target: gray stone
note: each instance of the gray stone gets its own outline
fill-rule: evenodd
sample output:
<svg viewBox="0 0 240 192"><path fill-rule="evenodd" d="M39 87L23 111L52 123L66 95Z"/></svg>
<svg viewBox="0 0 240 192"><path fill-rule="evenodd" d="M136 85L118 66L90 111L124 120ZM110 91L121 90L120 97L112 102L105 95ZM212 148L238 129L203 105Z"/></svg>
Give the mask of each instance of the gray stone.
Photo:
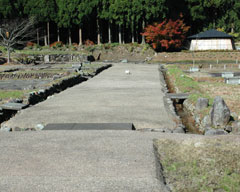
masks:
<svg viewBox="0 0 240 192"><path fill-rule="evenodd" d="M55 80L61 78L61 75L54 75L52 79Z"/></svg>
<svg viewBox="0 0 240 192"><path fill-rule="evenodd" d="M17 111L28 107L28 105L27 104L17 103L6 103L2 105L1 104L1 108L5 110L13 110Z"/></svg>
<svg viewBox="0 0 240 192"><path fill-rule="evenodd" d="M49 55L45 55L44 57L44 61L45 63L49 63L50 62L50 58Z"/></svg>
<svg viewBox="0 0 240 192"><path fill-rule="evenodd" d="M225 127L228 123L230 119L230 111L224 100L219 96L217 96L214 100L212 109L211 110L210 114L212 126L217 127Z"/></svg>
<svg viewBox="0 0 240 192"><path fill-rule="evenodd" d="M44 125L40 124L37 124L35 127L36 130L40 130L44 129Z"/></svg>
<svg viewBox="0 0 240 192"><path fill-rule="evenodd" d="M232 132L232 126L228 125L224 128L225 131L229 133Z"/></svg>
<svg viewBox="0 0 240 192"><path fill-rule="evenodd" d="M197 67L190 67L189 71L192 72L199 72L201 70Z"/></svg>
<svg viewBox="0 0 240 192"><path fill-rule="evenodd" d="M120 62L123 63L128 63L128 60L126 59L124 59Z"/></svg>
<svg viewBox="0 0 240 192"><path fill-rule="evenodd" d="M228 133L222 129L209 129L205 131L205 135L225 135Z"/></svg>
<svg viewBox="0 0 240 192"><path fill-rule="evenodd" d="M234 121L232 124L232 133L240 133L240 121Z"/></svg>
<svg viewBox="0 0 240 192"><path fill-rule="evenodd" d="M180 126L178 127L171 132L175 133L185 133L185 131L183 127Z"/></svg>
<svg viewBox="0 0 240 192"><path fill-rule="evenodd" d="M0 130L6 132L8 132L12 131L12 128L9 127L5 125L2 125Z"/></svg>
<svg viewBox="0 0 240 192"><path fill-rule="evenodd" d="M238 120L238 116L236 112L232 112L231 115L231 116L234 120Z"/></svg>
<svg viewBox="0 0 240 192"><path fill-rule="evenodd" d="M208 107L209 105L209 99L205 98L198 98L196 105L196 110L199 111L200 111Z"/></svg>
<svg viewBox="0 0 240 192"><path fill-rule="evenodd" d="M201 124L203 127L207 127L211 126L211 120L209 115L208 115L204 116L204 117L201 122Z"/></svg>

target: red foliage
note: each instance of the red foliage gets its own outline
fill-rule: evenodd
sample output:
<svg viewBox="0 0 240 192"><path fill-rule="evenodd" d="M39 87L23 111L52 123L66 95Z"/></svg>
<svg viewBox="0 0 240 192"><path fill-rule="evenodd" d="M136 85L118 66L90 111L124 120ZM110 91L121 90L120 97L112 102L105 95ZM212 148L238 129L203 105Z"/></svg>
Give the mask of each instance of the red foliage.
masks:
<svg viewBox="0 0 240 192"><path fill-rule="evenodd" d="M94 42L88 39L89 40L87 40L83 43L87 46L94 45Z"/></svg>
<svg viewBox="0 0 240 192"><path fill-rule="evenodd" d="M144 33L141 34L146 37L146 41L151 44L154 49L157 49L159 46L167 49L172 48L180 48L186 36L186 34L190 28L190 27L185 25L182 19L177 19L179 20L174 21L170 19L169 21L166 20L161 23L155 23L152 25L147 26L144 30Z"/></svg>
<svg viewBox="0 0 240 192"><path fill-rule="evenodd" d="M63 45L64 44L60 41L57 41L55 42L51 44L50 43L50 47L62 47Z"/></svg>
<svg viewBox="0 0 240 192"><path fill-rule="evenodd" d="M33 42L28 41L30 42L27 42L26 46L29 47L33 47L37 44Z"/></svg>

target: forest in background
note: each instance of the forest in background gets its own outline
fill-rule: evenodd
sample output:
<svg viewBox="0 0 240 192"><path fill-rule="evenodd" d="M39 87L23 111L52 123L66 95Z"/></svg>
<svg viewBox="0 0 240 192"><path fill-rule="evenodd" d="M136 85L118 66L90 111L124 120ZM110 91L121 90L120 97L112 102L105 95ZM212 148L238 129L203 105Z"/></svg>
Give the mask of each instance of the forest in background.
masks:
<svg viewBox="0 0 240 192"><path fill-rule="evenodd" d="M90 40L96 44L105 43L114 43L112 42L125 43L136 42L140 43L145 40L141 34L146 26L158 21L159 23L167 19L177 20L181 14L186 25L190 26L189 35L197 33L205 30L214 28L231 34L238 38L240 31L240 0L0 0L0 17L2 22L11 20L28 18L33 16L36 20L36 37L45 37L43 38L36 38L36 43L43 45L48 45L56 41L61 41L66 44L78 43L81 46L85 41Z"/></svg>

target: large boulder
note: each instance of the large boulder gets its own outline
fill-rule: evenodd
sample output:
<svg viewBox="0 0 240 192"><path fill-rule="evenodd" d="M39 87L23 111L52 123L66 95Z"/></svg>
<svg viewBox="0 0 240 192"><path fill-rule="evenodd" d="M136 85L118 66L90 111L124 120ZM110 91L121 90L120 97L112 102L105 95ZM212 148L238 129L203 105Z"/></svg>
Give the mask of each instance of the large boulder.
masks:
<svg viewBox="0 0 240 192"><path fill-rule="evenodd" d="M230 114L231 114L229 109L222 97L218 96L214 99L213 106L210 113L211 123L213 127L215 127L224 128L228 123L230 119Z"/></svg>

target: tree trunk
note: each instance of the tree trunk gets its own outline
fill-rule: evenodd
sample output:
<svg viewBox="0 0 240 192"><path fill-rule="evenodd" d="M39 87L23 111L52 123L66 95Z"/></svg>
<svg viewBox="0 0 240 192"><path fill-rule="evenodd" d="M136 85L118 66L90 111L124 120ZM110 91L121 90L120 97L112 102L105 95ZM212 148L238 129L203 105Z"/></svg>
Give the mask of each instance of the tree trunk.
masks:
<svg viewBox="0 0 240 192"><path fill-rule="evenodd" d="M8 46L7 51L7 62L9 65L10 61L10 48Z"/></svg>
<svg viewBox="0 0 240 192"><path fill-rule="evenodd" d="M145 44L145 36L142 35L142 44ZM143 19L142 28L144 32L145 25L145 21Z"/></svg>
<svg viewBox="0 0 240 192"><path fill-rule="evenodd" d="M232 23L231 28L231 33L234 33L234 23Z"/></svg>
<svg viewBox="0 0 240 192"><path fill-rule="evenodd" d="M50 33L49 22L47 22L47 29L48 41L48 45L50 45Z"/></svg>
<svg viewBox="0 0 240 192"><path fill-rule="evenodd" d="M122 44L125 44L125 31L123 26L122 35Z"/></svg>
<svg viewBox="0 0 240 192"><path fill-rule="evenodd" d="M39 29L37 29L37 43L39 46Z"/></svg>
<svg viewBox="0 0 240 192"><path fill-rule="evenodd" d="M60 36L59 27L57 27L57 39L58 43L60 40Z"/></svg>
<svg viewBox="0 0 240 192"><path fill-rule="evenodd" d="M100 31L99 20L97 17L97 44L100 45L101 43Z"/></svg>
<svg viewBox="0 0 240 192"><path fill-rule="evenodd" d="M132 22L131 26L132 24L131 29L131 33L132 39L132 43L134 43L134 24L132 20Z"/></svg>
<svg viewBox="0 0 240 192"><path fill-rule="evenodd" d="M69 29L68 28L69 41L69 45L72 45L71 30Z"/></svg>
<svg viewBox="0 0 240 192"><path fill-rule="evenodd" d="M83 44L82 39L82 29L83 28L79 27L79 45L82 45Z"/></svg>
<svg viewBox="0 0 240 192"><path fill-rule="evenodd" d="M109 21L108 28L108 43L111 43L111 26L109 25L111 25Z"/></svg>
<svg viewBox="0 0 240 192"><path fill-rule="evenodd" d="M44 39L44 45L47 46L47 35L45 30Z"/></svg>
<svg viewBox="0 0 240 192"><path fill-rule="evenodd" d="M121 25L119 23L119 44L123 43L122 42L122 38L121 29Z"/></svg>

